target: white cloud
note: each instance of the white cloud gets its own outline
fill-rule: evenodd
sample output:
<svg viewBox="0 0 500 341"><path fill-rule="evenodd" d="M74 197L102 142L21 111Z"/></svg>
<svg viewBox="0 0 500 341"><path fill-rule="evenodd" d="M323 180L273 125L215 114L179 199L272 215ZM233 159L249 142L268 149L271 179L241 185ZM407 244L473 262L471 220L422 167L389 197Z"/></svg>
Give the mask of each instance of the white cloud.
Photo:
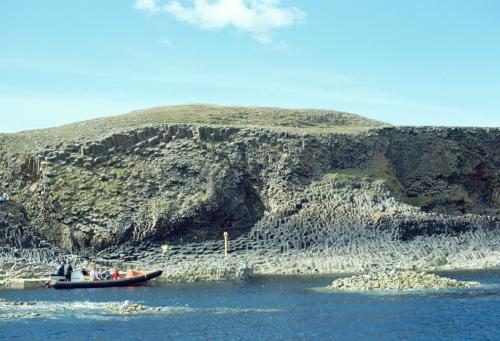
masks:
<svg viewBox="0 0 500 341"><path fill-rule="evenodd" d="M279 7L279 0L195 0L191 6L185 5L177 1L169 1L165 3L160 3L155 0L136 0L135 7L137 9L152 13L164 12L172 15L179 21L188 23L201 29L208 30L218 30L227 27L233 27L239 30L250 33L253 38L264 44L271 44L271 31L275 29L290 26L295 24L303 19L305 13L294 7Z"/></svg>
<svg viewBox="0 0 500 341"><path fill-rule="evenodd" d="M156 3L156 0L136 0L134 6L135 9L155 13L153 12L157 12L159 9Z"/></svg>

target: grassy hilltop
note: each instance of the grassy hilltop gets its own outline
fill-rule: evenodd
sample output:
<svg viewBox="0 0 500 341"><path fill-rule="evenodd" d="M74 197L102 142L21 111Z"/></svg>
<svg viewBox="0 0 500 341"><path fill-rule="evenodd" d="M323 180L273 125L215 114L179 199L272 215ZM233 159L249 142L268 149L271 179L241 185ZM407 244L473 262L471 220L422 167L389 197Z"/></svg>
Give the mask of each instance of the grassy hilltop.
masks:
<svg viewBox="0 0 500 341"><path fill-rule="evenodd" d="M353 114L329 110L272 108L264 107L249 107L194 104L190 105L164 106L134 111L120 115L84 121L53 128L24 131L13 134L1 134L0 145L18 152L28 152L61 142L81 140L92 140L113 132L137 128L147 125L174 123L184 123L191 124L262 127L291 131L302 131L314 133L355 133L378 127L388 126L388 124Z"/></svg>

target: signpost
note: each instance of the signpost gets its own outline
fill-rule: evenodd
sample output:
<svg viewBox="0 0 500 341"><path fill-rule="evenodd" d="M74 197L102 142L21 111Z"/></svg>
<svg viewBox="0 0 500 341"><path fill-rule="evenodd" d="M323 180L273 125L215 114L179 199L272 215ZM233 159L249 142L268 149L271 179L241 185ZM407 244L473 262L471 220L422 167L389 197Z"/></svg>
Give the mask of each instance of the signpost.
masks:
<svg viewBox="0 0 500 341"><path fill-rule="evenodd" d="M223 234L224 238L224 257L227 258L228 252L228 232L224 232Z"/></svg>

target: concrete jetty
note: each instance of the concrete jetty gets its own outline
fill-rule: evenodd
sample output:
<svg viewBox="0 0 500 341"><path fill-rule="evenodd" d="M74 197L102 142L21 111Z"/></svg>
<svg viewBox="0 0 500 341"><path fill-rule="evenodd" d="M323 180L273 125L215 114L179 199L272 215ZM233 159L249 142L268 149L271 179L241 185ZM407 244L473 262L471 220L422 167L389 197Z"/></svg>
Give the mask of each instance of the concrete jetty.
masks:
<svg viewBox="0 0 500 341"><path fill-rule="evenodd" d="M14 279L5 282L6 286L17 289L25 289L42 288L44 283L48 280L45 278L31 278L27 279Z"/></svg>

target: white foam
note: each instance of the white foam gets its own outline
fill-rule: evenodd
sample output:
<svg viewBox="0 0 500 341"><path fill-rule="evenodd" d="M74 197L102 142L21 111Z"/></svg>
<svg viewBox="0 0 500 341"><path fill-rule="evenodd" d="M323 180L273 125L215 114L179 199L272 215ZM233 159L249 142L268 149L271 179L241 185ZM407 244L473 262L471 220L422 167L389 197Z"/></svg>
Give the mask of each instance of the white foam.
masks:
<svg viewBox="0 0 500 341"><path fill-rule="evenodd" d="M132 302L128 301L121 301L96 302L88 301L64 302L38 301L34 304L24 305L0 305L0 320L24 318L41 318L56 319L71 316L72 318L91 319L121 319L125 316L148 314L176 314L197 313L220 314L253 313L266 313L277 312L280 310L274 309L240 308L223 307L203 308L197 308L185 306L158 306L160 307L141 305L147 309L136 313L126 314L108 309L111 305L125 308L133 304L140 304L143 302Z"/></svg>

